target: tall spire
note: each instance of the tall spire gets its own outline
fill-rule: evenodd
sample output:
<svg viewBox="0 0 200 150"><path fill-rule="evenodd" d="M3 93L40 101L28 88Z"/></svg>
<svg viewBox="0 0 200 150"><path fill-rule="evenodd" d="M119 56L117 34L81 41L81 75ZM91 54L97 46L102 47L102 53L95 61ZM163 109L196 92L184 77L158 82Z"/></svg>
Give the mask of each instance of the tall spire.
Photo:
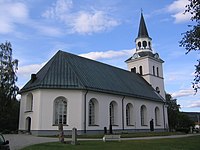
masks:
<svg viewBox="0 0 200 150"><path fill-rule="evenodd" d="M141 16L139 28L138 35L137 39L138 38L145 38L145 37L149 38L148 32L146 26L143 15L142 11L141 14Z"/></svg>
<svg viewBox="0 0 200 150"><path fill-rule="evenodd" d="M141 11L141 15L139 27L138 35L136 39L135 38L136 48L136 52L139 53L144 52L146 53L147 51L151 53L152 53L152 49L151 47L152 43L151 45L152 40L149 36L146 25L144 19L142 9Z"/></svg>

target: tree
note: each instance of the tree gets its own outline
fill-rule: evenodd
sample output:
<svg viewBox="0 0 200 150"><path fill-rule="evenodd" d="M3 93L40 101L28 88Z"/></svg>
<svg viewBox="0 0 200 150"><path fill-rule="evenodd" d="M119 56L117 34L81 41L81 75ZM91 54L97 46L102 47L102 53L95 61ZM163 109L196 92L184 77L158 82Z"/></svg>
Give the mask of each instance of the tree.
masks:
<svg viewBox="0 0 200 150"><path fill-rule="evenodd" d="M177 103L177 99L173 99L171 95L170 94L166 94L166 102L168 106L168 115L169 127L170 131L176 131L189 132L189 127L194 125L193 121L185 114L179 111L180 107L179 103L178 105Z"/></svg>
<svg viewBox="0 0 200 150"><path fill-rule="evenodd" d="M166 102L168 106L168 115L169 127L170 131L172 131L176 129L177 128L178 120L178 116L180 107L181 106L177 104L177 100L172 98L173 97L169 94L166 94Z"/></svg>
<svg viewBox="0 0 200 150"><path fill-rule="evenodd" d="M6 130L16 130L18 126L19 103L16 99L16 96L19 90L19 89L16 85L17 78L16 73L16 72L18 68L18 61L17 59L13 59L12 54L12 47L10 42L5 42L5 44L2 43L0 46L0 115L0 129L1 131Z"/></svg>
<svg viewBox="0 0 200 150"><path fill-rule="evenodd" d="M191 20L193 23L193 25L189 25L190 29L191 30L186 31L183 35L183 37L181 41L179 42L181 47L185 47L186 51L187 51L186 54L190 52L191 51L199 51L200 49L200 0L189 0L190 3L187 6L186 4L186 8L185 13L189 13L192 14ZM200 83L200 60L199 58L197 65L195 65L195 75L193 84L193 88L195 89L196 93L197 91L200 87L198 84Z"/></svg>
<svg viewBox="0 0 200 150"><path fill-rule="evenodd" d="M194 122L185 114L182 112L181 111L178 115L178 119L179 117L178 121L177 128L182 129L187 129L189 132L189 128L190 126L194 126Z"/></svg>

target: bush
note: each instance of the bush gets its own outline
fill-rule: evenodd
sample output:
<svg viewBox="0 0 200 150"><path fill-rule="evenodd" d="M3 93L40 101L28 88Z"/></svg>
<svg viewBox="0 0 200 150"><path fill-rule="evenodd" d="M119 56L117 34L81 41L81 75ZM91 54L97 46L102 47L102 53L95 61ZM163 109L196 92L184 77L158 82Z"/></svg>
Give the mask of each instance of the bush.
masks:
<svg viewBox="0 0 200 150"><path fill-rule="evenodd" d="M190 130L189 128L178 128L177 127L176 132L180 132L188 134Z"/></svg>

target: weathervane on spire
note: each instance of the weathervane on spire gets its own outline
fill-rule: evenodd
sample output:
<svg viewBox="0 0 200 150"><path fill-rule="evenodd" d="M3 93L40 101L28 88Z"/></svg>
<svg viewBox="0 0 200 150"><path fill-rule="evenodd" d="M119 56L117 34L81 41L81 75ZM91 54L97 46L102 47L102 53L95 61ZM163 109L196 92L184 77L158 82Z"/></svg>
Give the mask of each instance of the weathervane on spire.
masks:
<svg viewBox="0 0 200 150"><path fill-rule="evenodd" d="M141 7L141 13L143 13L143 9Z"/></svg>

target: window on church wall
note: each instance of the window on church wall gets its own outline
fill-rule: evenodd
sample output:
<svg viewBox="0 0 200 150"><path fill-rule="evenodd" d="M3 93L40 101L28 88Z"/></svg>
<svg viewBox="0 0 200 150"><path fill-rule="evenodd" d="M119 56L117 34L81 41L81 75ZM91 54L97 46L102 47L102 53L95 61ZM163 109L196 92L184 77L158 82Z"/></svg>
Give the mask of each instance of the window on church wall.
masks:
<svg viewBox="0 0 200 150"><path fill-rule="evenodd" d="M132 72L136 73L136 67L132 68L131 67L131 72Z"/></svg>
<svg viewBox="0 0 200 150"><path fill-rule="evenodd" d="M117 123L117 103L113 101L110 103L109 109L110 117L110 124L112 125L116 125Z"/></svg>
<svg viewBox="0 0 200 150"><path fill-rule="evenodd" d="M160 111L158 107L156 107L155 110L155 125L158 126L160 125Z"/></svg>
<svg viewBox="0 0 200 150"><path fill-rule="evenodd" d="M33 95L34 94L30 93L27 95L26 102L26 111L33 111Z"/></svg>
<svg viewBox="0 0 200 150"><path fill-rule="evenodd" d="M133 112L132 114L133 110L133 107L131 103L130 103L126 105L126 125L128 126L133 125Z"/></svg>
<svg viewBox="0 0 200 150"><path fill-rule="evenodd" d="M67 101L64 97L61 97L57 98L54 102L54 124L56 125L60 124L67 125Z"/></svg>
<svg viewBox="0 0 200 150"><path fill-rule="evenodd" d="M139 71L140 75L143 75L143 69L141 65L139 68Z"/></svg>
<svg viewBox="0 0 200 150"><path fill-rule="evenodd" d="M153 66L153 74L155 77L155 66Z"/></svg>
<svg viewBox="0 0 200 150"><path fill-rule="evenodd" d="M159 68L157 66L157 75L159 78Z"/></svg>
<svg viewBox="0 0 200 150"><path fill-rule="evenodd" d="M98 116L97 118L98 112L98 103L96 99L91 99L89 102L89 125L97 125L97 120Z"/></svg>
<svg viewBox="0 0 200 150"><path fill-rule="evenodd" d="M141 120L141 126L146 126L147 124L147 113L146 106L144 105L142 105L140 110Z"/></svg>

